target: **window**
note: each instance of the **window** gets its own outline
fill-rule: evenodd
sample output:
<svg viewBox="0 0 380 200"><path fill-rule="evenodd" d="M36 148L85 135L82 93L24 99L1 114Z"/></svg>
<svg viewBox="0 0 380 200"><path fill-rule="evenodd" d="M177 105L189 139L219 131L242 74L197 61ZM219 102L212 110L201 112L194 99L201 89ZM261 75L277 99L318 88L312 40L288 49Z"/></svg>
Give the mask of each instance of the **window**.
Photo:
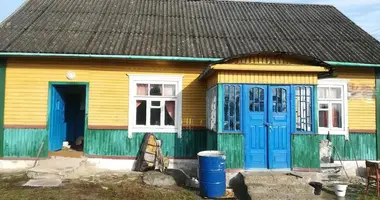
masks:
<svg viewBox="0 0 380 200"><path fill-rule="evenodd" d="M312 105L313 87L311 86L296 86L295 89L295 100L296 130L298 132L312 132L313 130L313 114Z"/></svg>
<svg viewBox="0 0 380 200"><path fill-rule="evenodd" d="M277 113L286 112L287 110L286 89L280 88L274 88L272 91L272 111Z"/></svg>
<svg viewBox="0 0 380 200"><path fill-rule="evenodd" d="M241 130L240 109L240 98L241 90L240 85L224 85L224 114L223 121L224 123L223 130L229 132L234 132L239 131Z"/></svg>
<svg viewBox="0 0 380 200"><path fill-rule="evenodd" d="M319 132L323 134L331 133L332 134L347 134L348 132L347 125L348 127L347 104L347 81L339 79L330 79L326 80L322 80L318 81L318 105L319 127Z"/></svg>
<svg viewBox="0 0 380 200"><path fill-rule="evenodd" d="M181 97L182 83L182 76L169 76L147 75L130 75L129 108L129 137L131 137L133 132L177 132L179 137L181 137L181 105L182 101Z"/></svg>
<svg viewBox="0 0 380 200"><path fill-rule="evenodd" d="M252 112L264 112L264 89L255 87L256 88L251 88L249 91L249 110Z"/></svg>

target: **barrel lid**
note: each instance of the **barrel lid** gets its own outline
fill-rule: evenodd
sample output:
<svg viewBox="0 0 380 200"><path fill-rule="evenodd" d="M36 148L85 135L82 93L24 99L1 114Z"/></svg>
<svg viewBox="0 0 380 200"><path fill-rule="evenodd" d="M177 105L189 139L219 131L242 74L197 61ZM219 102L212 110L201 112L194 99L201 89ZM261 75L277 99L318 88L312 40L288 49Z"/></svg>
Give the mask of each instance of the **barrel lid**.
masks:
<svg viewBox="0 0 380 200"><path fill-rule="evenodd" d="M198 156L207 157L224 157L225 155L225 153L220 151L202 151L197 154Z"/></svg>

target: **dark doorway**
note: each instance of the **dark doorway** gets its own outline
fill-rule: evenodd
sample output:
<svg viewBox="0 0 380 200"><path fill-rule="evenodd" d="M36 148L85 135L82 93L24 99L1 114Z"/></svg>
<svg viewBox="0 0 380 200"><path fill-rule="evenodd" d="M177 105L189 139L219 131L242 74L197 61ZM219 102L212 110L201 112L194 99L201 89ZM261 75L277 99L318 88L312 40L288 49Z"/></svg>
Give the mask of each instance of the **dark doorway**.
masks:
<svg viewBox="0 0 380 200"><path fill-rule="evenodd" d="M63 142L68 142L71 150L78 151L83 151L84 135L85 123L86 101L86 85L51 85L50 104L49 129L49 151L57 151L63 149Z"/></svg>

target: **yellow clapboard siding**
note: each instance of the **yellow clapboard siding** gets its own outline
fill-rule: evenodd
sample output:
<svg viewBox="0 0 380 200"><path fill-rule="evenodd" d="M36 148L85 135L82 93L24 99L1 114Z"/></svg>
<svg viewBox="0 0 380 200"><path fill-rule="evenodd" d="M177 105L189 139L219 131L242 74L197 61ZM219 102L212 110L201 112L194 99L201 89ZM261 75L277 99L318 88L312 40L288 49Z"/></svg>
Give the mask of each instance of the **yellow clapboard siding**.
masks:
<svg viewBox="0 0 380 200"><path fill-rule="evenodd" d="M258 72L236 71L219 71L217 73L218 79L218 83L244 83L267 84L317 84L317 73L307 73L285 72Z"/></svg>
<svg viewBox="0 0 380 200"><path fill-rule="evenodd" d="M216 64L212 66L212 69L217 70L225 70L246 71L257 71L286 72L328 72L328 68L318 66L298 65L293 65L289 64L285 65L279 64L274 65L264 64L266 65L260 64L237 64L233 63L235 64Z"/></svg>
<svg viewBox="0 0 380 200"><path fill-rule="evenodd" d="M48 81L63 82L71 82L66 79L66 73L73 70L76 74L75 82L89 82L89 125L108 126L128 126L129 80L127 74L167 74L184 75L183 84L183 109L182 113L184 126L204 126L205 122L205 106L193 106L196 105L205 105L205 92L207 88L205 84L196 79L206 66L204 64L164 62L128 61L98 60L30 59L10 59L7 63L5 109L5 124L16 125L45 125L47 120L48 88Z"/></svg>
<svg viewBox="0 0 380 200"><path fill-rule="evenodd" d="M376 115L375 92L375 73L373 68L362 68L344 67L336 68L337 79L338 78L348 79L348 91L350 95L348 98L348 118L349 128L353 130L376 130Z"/></svg>
<svg viewBox="0 0 380 200"><path fill-rule="evenodd" d="M282 57L270 55L256 55L252 56L244 57L240 58L236 58L229 61L226 63L239 64L252 64L271 65L302 65L306 64L304 63L299 60L288 57Z"/></svg>

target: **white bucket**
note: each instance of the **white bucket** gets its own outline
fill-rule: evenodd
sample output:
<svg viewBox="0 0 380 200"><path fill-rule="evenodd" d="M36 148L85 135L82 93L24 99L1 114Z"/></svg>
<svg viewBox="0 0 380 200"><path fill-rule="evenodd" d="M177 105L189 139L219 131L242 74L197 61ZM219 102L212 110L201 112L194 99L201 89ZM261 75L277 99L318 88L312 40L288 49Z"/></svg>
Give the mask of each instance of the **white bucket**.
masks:
<svg viewBox="0 0 380 200"><path fill-rule="evenodd" d="M347 184L335 184L334 186L335 194L339 197L344 197L346 195L346 191L348 186Z"/></svg>
<svg viewBox="0 0 380 200"><path fill-rule="evenodd" d="M63 147L69 147L69 142L68 141L64 141L63 143Z"/></svg>

